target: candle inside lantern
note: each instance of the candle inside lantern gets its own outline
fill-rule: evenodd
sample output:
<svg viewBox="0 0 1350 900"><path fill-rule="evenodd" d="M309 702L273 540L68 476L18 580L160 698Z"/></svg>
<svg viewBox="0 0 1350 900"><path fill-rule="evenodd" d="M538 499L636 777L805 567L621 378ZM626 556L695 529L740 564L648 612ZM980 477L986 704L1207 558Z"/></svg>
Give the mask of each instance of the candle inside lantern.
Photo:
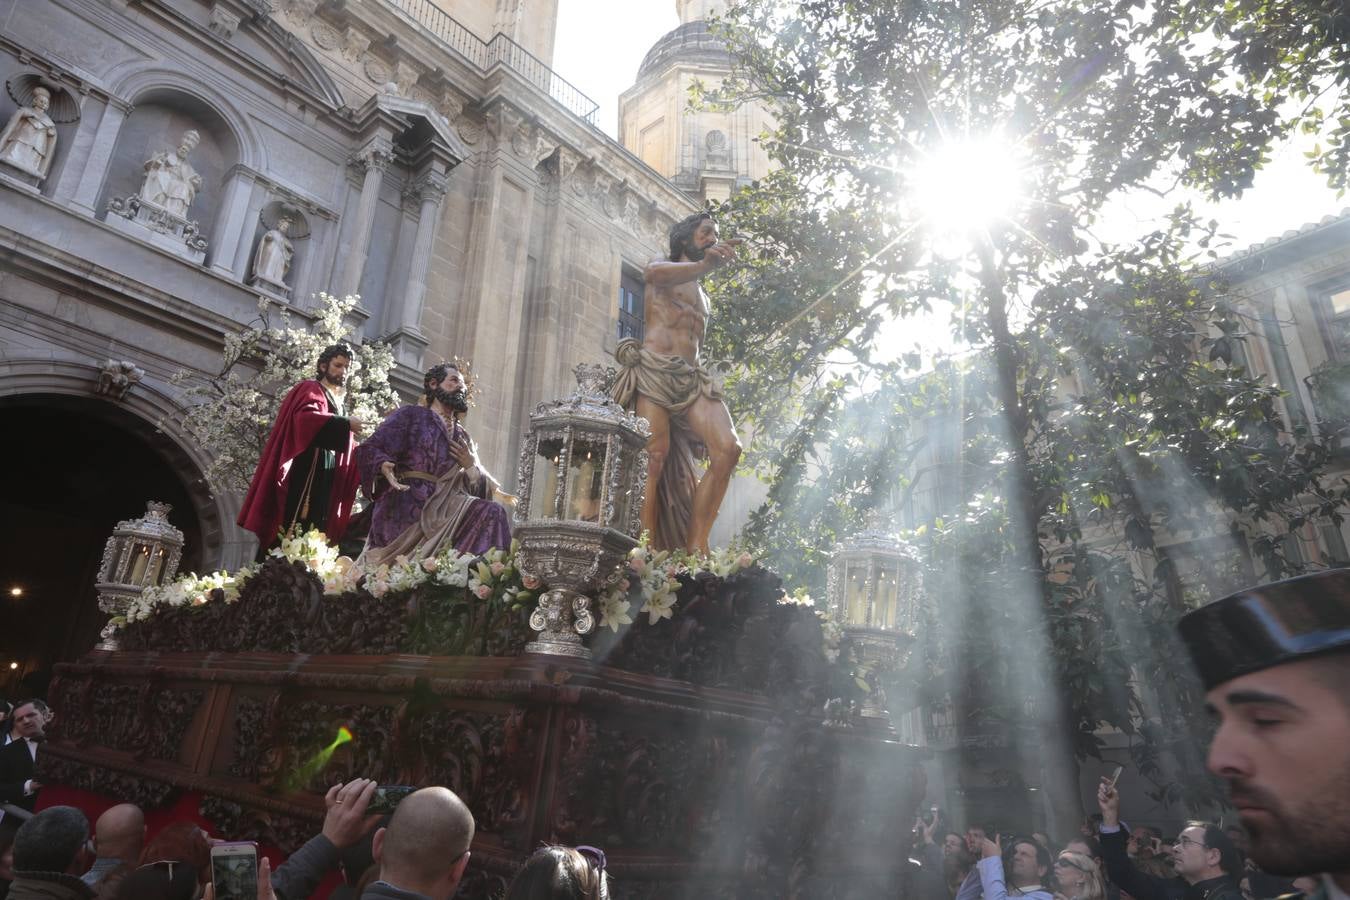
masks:
<svg viewBox="0 0 1350 900"><path fill-rule="evenodd" d="M848 624L866 624L867 604L866 564L861 565L849 565L846 570L845 600L846 620Z"/></svg>
<svg viewBox="0 0 1350 900"><path fill-rule="evenodd" d="M600 505L603 486L604 446L578 445L573 449L568 475L566 509L568 518L588 522L598 522L600 517Z"/></svg>
<svg viewBox="0 0 1350 900"><path fill-rule="evenodd" d="M137 543L133 545L132 568L127 583L134 585L142 585L144 576L150 559L150 548L143 544Z"/></svg>
<svg viewBox="0 0 1350 900"><path fill-rule="evenodd" d="M879 571L874 602L872 625L876 627L887 628L895 628L898 622L897 598L898 580L896 570L883 568Z"/></svg>
<svg viewBox="0 0 1350 900"><path fill-rule="evenodd" d="M158 547L151 558L150 567L147 585L158 585L159 583L165 560L165 549L162 547Z"/></svg>

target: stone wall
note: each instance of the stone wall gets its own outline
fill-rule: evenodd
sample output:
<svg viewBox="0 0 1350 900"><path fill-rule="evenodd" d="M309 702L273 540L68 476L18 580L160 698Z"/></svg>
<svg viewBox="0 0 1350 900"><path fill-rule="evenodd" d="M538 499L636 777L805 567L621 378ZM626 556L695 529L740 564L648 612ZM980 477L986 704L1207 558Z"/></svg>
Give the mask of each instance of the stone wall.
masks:
<svg viewBox="0 0 1350 900"><path fill-rule="evenodd" d="M524 59L483 67L410 17L404 0L325 5L309 0L142 0L56 0L41 4L0 0L0 63L7 78L26 73L54 81L80 101L80 121L60 126L53 168L36 188L0 177L0 306L0 395L44 390L43 380L6 381L6 372L33 372L45 359L94 372L107 355L133 360L148 372L140 389L158 398L162 418L177 416L171 376L182 368L205 374L218 370L221 335L255 317L260 291L249 283L266 210L290 205L311 234L296 242L285 302L302 316L315 292L361 290L361 335L391 340L402 365L396 378L405 390L417 386L424 365L457 355L471 359L482 391L470 423L488 467L512 487L519 435L533 405L567 391L572 364L605 359L615 343L619 270L659 255L668 225L695 208L690 199L559 101ZM207 245L203 256L189 253L182 235L145 235L123 226L108 203L137 193L148 156L172 148L188 126L202 136L189 158L202 181L188 213ZM447 11L475 31L484 9L542 64L550 58L556 1L481 3L445 1ZM236 565L250 555L250 538L228 525L204 554L205 566ZM229 519L236 498L222 498L212 515ZM184 483L200 481L199 470L178 472ZM15 105L3 96L0 113L7 120Z"/></svg>

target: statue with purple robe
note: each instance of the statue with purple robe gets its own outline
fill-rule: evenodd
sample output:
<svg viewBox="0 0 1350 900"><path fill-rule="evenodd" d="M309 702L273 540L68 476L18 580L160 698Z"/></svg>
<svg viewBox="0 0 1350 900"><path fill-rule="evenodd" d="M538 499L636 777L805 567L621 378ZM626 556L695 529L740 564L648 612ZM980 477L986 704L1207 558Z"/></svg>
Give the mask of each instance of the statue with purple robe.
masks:
<svg viewBox="0 0 1350 900"><path fill-rule="evenodd" d="M457 366L444 364L432 367L424 377L425 396L421 403L400 408L388 417L355 451L363 491L373 500L370 529L365 548L358 563L368 570L392 562L399 556L418 559L434 556L450 545L462 553L481 554L493 548L509 548L511 536L506 509L492 498L500 486L478 461L476 446L459 420L468 409L466 385Z"/></svg>

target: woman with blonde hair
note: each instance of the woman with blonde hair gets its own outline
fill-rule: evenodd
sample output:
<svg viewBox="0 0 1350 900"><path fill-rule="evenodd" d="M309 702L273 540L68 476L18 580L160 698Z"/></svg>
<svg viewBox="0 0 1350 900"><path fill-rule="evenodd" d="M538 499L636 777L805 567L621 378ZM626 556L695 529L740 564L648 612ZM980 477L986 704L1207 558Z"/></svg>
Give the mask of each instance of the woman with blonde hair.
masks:
<svg viewBox="0 0 1350 900"><path fill-rule="evenodd" d="M606 860L603 851L589 846L568 847L560 846L547 846L538 850L528 859L507 890L504 900L609 900L608 880L605 870Z"/></svg>
<svg viewBox="0 0 1350 900"><path fill-rule="evenodd" d="M1056 900L1105 900L1106 890L1104 879L1096 862L1088 856L1076 852L1064 851L1059 854L1054 864L1054 874L1059 889L1055 895Z"/></svg>

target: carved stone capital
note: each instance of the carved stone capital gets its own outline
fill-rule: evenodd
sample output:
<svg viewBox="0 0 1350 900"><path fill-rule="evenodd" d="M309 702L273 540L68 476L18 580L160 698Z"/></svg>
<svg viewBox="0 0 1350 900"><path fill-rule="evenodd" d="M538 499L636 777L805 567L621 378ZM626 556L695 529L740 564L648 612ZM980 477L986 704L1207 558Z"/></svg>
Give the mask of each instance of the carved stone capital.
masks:
<svg viewBox="0 0 1350 900"><path fill-rule="evenodd" d="M464 98L452 89L444 86L439 92L432 91L432 105L448 120L453 122L459 119L466 104Z"/></svg>
<svg viewBox="0 0 1350 900"><path fill-rule="evenodd" d="M556 150L557 158L557 173L561 182L568 182L584 159L581 154L564 145L559 145Z"/></svg>
<svg viewBox="0 0 1350 900"><path fill-rule="evenodd" d="M314 15L321 0L283 0L285 11L290 17L303 23L311 19Z"/></svg>
<svg viewBox="0 0 1350 900"><path fill-rule="evenodd" d="M417 80L421 72L416 67L401 59L392 64L392 77L398 89L399 96L411 98L413 85Z"/></svg>
<svg viewBox="0 0 1350 900"><path fill-rule="evenodd" d="M394 150L392 143L384 138L378 138L371 141L354 154L349 163L363 172L372 169L386 171L393 160Z"/></svg>
<svg viewBox="0 0 1350 900"><path fill-rule="evenodd" d="M344 58L351 62L359 61L370 45L371 41L361 30L352 25L348 25L342 33L342 54Z"/></svg>
<svg viewBox="0 0 1350 900"><path fill-rule="evenodd" d="M526 122L526 115L520 110L507 103L497 103L486 117L486 128L489 134L496 140L500 142L515 142L519 132Z"/></svg>
<svg viewBox="0 0 1350 900"><path fill-rule="evenodd" d="M438 206L444 198L448 190L448 179L446 175L436 172L423 174L409 186L409 190L415 194L419 204L432 199Z"/></svg>
<svg viewBox="0 0 1350 900"><path fill-rule="evenodd" d="M240 17L231 12L219 3L217 3L211 7L208 26L210 31L223 40L230 40L237 30L240 23Z"/></svg>

